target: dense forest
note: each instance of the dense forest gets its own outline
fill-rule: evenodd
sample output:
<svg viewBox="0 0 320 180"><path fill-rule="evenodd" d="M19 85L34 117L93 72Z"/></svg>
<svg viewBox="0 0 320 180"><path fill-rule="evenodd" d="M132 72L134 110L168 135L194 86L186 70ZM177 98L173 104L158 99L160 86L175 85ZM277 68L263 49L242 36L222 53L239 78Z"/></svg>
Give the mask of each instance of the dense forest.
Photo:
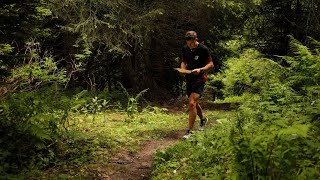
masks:
<svg viewBox="0 0 320 180"><path fill-rule="evenodd" d="M117 152L119 146L138 144L134 139L142 135L133 131L123 131L130 139L121 139L116 126L109 132L97 131L95 135L84 135L100 124L108 126L109 113L124 113L122 126L140 128L147 126L157 132L156 125L167 127L172 131L181 128L174 125L175 119L187 119L184 115L173 116L162 106L172 103L185 96L185 79L172 69L180 66L182 47L185 43L184 34L190 30L197 31L200 41L209 47L215 67L209 71L203 101L209 104L229 103L234 108L224 117L208 112L210 118L218 122L202 134L197 135L195 139L181 142L164 152L157 152L154 161L153 179L199 179L203 178L232 179L320 179L320 169L320 4L319 0L179 0L174 1L160 0L17 0L1 0L0 5L0 76L0 179L49 177L48 174L60 174L61 178L92 177L90 173L72 173L71 168L75 171L98 158L102 148L111 150L106 154ZM61 168L70 170L62 175ZM84 127L92 122L92 126Z"/></svg>

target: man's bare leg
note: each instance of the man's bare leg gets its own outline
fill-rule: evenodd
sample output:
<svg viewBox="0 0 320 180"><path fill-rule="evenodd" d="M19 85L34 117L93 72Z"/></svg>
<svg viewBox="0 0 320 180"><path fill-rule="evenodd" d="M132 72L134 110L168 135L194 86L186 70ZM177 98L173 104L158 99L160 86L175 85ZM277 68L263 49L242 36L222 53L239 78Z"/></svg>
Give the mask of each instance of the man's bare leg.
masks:
<svg viewBox="0 0 320 180"><path fill-rule="evenodd" d="M199 116L200 120L199 126L199 130L202 131L204 130L204 126L207 124L208 120L207 118L204 118L202 111L202 109L199 103L197 105L197 115Z"/></svg>
<svg viewBox="0 0 320 180"><path fill-rule="evenodd" d="M194 125L195 120L197 115L197 106L200 96L199 94L195 93L191 93L191 95L190 95L188 100L189 116L189 130L192 130Z"/></svg>
<svg viewBox="0 0 320 180"><path fill-rule="evenodd" d="M201 120L202 118L203 120L203 116L202 109L199 103L198 102L196 107L197 109L197 114Z"/></svg>

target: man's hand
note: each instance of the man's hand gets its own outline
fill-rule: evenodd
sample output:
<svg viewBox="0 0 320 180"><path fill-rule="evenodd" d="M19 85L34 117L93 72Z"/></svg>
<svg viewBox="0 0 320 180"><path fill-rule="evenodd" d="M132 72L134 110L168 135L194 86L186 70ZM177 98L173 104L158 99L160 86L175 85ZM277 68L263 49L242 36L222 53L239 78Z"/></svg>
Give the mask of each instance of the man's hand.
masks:
<svg viewBox="0 0 320 180"><path fill-rule="evenodd" d="M198 75L201 71L201 68L196 68L198 69L194 69L190 72L193 73L194 75Z"/></svg>

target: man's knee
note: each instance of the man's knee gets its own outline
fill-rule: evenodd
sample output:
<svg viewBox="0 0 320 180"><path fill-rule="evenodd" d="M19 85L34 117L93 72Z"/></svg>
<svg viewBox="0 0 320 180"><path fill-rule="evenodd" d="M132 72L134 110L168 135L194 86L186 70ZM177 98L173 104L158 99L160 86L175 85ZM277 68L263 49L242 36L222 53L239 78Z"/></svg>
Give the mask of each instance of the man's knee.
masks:
<svg viewBox="0 0 320 180"><path fill-rule="evenodd" d="M191 102L190 100L188 104L189 108L189 109L193 109L196 108L197 104L194 100L191 100Z"/></svg>

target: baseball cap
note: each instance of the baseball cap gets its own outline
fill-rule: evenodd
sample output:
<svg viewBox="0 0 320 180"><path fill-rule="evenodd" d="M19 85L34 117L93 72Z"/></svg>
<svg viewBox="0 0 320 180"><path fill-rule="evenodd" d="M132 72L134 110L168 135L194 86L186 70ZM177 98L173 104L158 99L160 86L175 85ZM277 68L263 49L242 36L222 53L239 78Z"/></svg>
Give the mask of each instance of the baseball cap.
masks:
<svg viewBox="0 0 320 180"><path fill-rule="evenodd" d="M188 40L194 39L197 38L197 33L194 31L188 31L185 35L185 39Z"/></svg>

